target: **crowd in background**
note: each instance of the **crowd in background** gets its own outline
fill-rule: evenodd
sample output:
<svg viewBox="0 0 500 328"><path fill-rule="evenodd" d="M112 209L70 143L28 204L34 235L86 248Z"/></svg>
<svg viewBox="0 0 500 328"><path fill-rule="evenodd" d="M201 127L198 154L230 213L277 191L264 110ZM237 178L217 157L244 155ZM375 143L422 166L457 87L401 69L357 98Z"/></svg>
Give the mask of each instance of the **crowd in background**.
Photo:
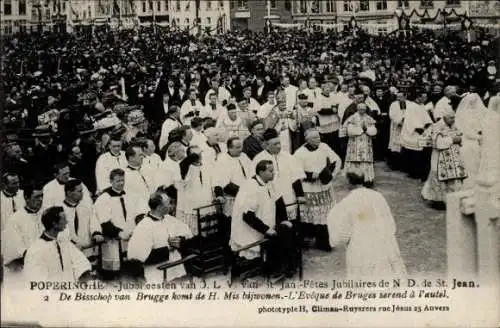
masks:
<svg viewBox="0 0 500 328"><path fill-rule="evenodd" d="M425 183L422 194L426 200L441 203L447 192L460 189L465 179L471 176L467 168L480 165L469 161L479 151L484 113L498 93L495 48L491 46L492 37L484 33L476 41L469 43L456 33L441 35L416 30L403 36L398 33L383 36L315 31L232 32L222 35L194 37L186 32L166 30L112 31L97 28L94 33L21 35L4 41L2 52L3 107L2 180L5 196L15 194L20 188L30 192L23 197L34 205L35 182L43 185L45 207L51 198L64 200L79 187L85 201L98 203L105 190L119 185L124 170L147 166L154 171L166 165L171 175L187 181L193 175L189 165L196 165L203 148L203 160L217 169L220 152L236 157L243 153L251 160L242 167L244 177L256 175L250 161L268 160L263 151L276 156L284 150L305 168L309 154L300 147L315 151L320 143L327 146L326 167L317 174L295 174L291 163L287 167L290 186L297 199L308 193L323 193L327 190L305 191L294 182L330 181L342 168L348 172L360 172L367 187L376 184L374 161L386 161L391 169L400 170ZM195 185L186 185L184 191L167 190L169 197L178 199L177 213L196 235L196 225L192 220L186 193L197 192ZM143 202L134 209L143 213L149 208L161 214L162 197L150 198L157 188L149 188ZM324 242L318 248L329 249L324 211L318 210L323 219L308 222L317 225L316 236ZM155 174L146 179L140 174L146 185L175 190L175 184ZM100 233L129 240L131 232L126 236L103 224ZM71 178L82 182L64 189L64 195L56 197L57 184L65 185ZM208 203L226 194L236 196L228 190L211 189L213 198L202 199ZM215 175L213 187L229 186ZM475 129L467 128L471 118L476 118ZM139 191L142 181L134 182ZM109 164L116 159L117 167ZM55 199L49 206L58 205Z"/></svg>

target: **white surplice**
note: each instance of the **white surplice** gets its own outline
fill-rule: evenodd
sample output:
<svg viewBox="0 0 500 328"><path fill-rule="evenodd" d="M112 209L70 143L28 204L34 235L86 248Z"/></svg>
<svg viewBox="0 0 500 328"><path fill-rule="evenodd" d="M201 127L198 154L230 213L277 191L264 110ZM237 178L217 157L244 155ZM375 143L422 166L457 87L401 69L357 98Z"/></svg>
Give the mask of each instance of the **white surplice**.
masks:
<svg viewBox="0 0 500 328"><path fill-rule="evenodd" d="M218 174L216 174L217 184L223 188L231 182L241 188L245 182L255 174L255 172L252 168L252 163L246 154L242 153L238 157L234 157L225 152L219 158L216 164ZM224 212L226 216L231 216L235 198L229 195L225 194L226 201L224 205Z"/></svg>
<svg viewBox="0 0 500 328"><path fill-rule="evenodd" d="M230 244L233 250L260 240L264 237L261 233L250 227L247 223L243 221L243 215L249 211L254 212L256 217L269 227L274 228L276 224L276 202L280 196L270 183L265 183L258 177L253 177L245 182L240 189L235 199L232 215ZM260 256L260 247L256 246L240 253L240 255L249 259Z"/></svg>
<svg viewBox="0 0 500 328"><path fill-rule="evenodd" d="M311 200L308 204L301 207L301 218L304 222L316 224L325 224L326 217L329 211L336 202L333 186L333 180L326 184L324 184L318 179L314 181L310 181L305 178L302 183L306 199ZM327 165L327 163L336 163L334 172L332 174L333 178L339 173L342 166L340 157L325 143L320 143L317 149L311 150L305 145L301 146L293 155L300 164L304 174L311 173L319 174Z"/></svg>
<svg viewBox="0 0 500 328"><path fill-rule="evenodd" d="M214 197L213 189L216 182L213 171L213 165L205 165L197 166L191 164L185 177L176 183L178 200L177 205L177 217L188 225L194 235L198 235L197 216L197 212L195 209L212 204ZM212 207L200 210L200 215L206 215L215 211L215 207Z"/></svg>
<svg viewBox="0 0 500 328"><path fill-rule="evenodd" d="M160 150L161 149L167 144L169 135L171 131L182 126L181 122L171 117L167 117L167 118L162 125L162 127L158 145Z"/></svg>
<svg viewBox="0 0 500 328"><path fill-rule="evenodd" d="M258 163L263 160L268 160L272 162L274 167L275 176L272 182L273 188L280 194L281 194L286 205L296 202L296 197L292 185L295 181L304 179L306 177L299 162L289 153L283 150L277 155L271 155L268 151L264 150L255 156L252 162L252 169L255 170ZM287 209L289 219L295 219L296 213L296 206L289 206Z"/></svg>
<svg viewBox="0 0 500 328"><path fill-rule="evenodd" d="M25 261L23 271L24 276L27 281L77 281L83 273L91 270L91 265L83 253L74 245L68 241L54 240L43 236L36 239L26 252Z"/></svg>
<svg viewBox="0 0 500 328"><path fill-rule="evenodd" d="M95 169L97 189L98 191L102 191L110 186L110 174L112 170L117 168L124 169L128 166L124 151L120 151L120 155L116 156L112 155L109 151L100 155L96 163Z"/></svg>
<svg viewBox="0 0 500 328"><path fill-rule="evenodd" d="M389 206L383 195L376 191L361 187L350 192L347 196L334 206L328 217L328 224L331 247L347 245L346 252L347 277L354 279L391 277L391 279L406 276L406 270L395 235L396 231L396 225Z"/></svg>
<svg viewBox="0 0 500 328"><path fill-rule="evenodd" d="M94 205L94 213L98 221L101 225L107 222L111 222L116 227L122 230L124 234L130 236L136 225L135 219L138 215L147 213L148 209L147 203L143 199L132 193L122 193L120 194L108 187L97 199ZM122 252L127 252L128 240L121 240L121 245L118 244L118 240L106 238L108 239L102 246L102 255L103 267L108 270L118 270L120 261L118 250L121 247ZM122 198L126 213L126 217L123 208L121 198Z"/></svg>
<svg viewBox="0 0 500 328"><path fill-rule="evenodd" d="M192 237L192 233L187 225L174 217L167 215L162 219L158 219L147 215L136 227L129 241L128 250L128 258L138 260L145 263L153 250L169 247L169 261L176 261L181 259L181 255L179 251L169 246L168 239L172 237L184 237L187 239ZM145 277L148 282L162 282L163 278L162 271L157 269L157 264L146 265L144 266ZM183 264L167 269L167 279L170 280L184 276L186 273Z"/></svg>
<svg viewBox="0 0 500 328"><path fill-rule="evenodd" d="M18 210L25 206L25 200L23 194L23 190L18 190L15 195L8 195L3 191L0 192L0 202L1 230L5 229L7 223L7 219L11 217Z"/></svg>
<svg viewBox="0 0 500 328"><path fill-rule="evenodd" d="M53 179L53 180L47 183L43 188L43 204L42 208L46 209L53 206L59 206L64 201L65 197L64 184L61 184L57 179ZM91 206L93 202L92 201L91 195L89 191L86 186L82 182L83 196L81 202L87 206Z"/></svg>

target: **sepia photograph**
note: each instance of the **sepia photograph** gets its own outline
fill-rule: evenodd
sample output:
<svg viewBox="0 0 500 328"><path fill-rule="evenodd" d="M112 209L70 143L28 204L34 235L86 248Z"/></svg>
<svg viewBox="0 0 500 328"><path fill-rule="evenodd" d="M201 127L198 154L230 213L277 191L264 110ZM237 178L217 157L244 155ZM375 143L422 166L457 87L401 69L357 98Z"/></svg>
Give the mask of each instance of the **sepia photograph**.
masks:
<svg viewBox="0 0 500 328"><path fill-rule="evenodd" d="M415 327L500 327L500 1L189 0L0 0L1 72L0 197L2 326L129 327Z"/></svg>

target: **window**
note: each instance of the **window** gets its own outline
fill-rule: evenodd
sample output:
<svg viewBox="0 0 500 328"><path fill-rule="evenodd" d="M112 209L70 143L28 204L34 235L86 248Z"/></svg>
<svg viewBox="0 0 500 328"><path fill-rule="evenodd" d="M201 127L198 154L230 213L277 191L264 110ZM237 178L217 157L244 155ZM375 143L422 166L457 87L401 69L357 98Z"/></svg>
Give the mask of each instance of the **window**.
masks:
<svg viewBox="0 0 500 328"><path fill-rule="evenodd" d="M360 3L360 11L369 11L369 1L367 0L361 0Z"/></svg>
<svg viewBox="0 0 500 328"><path fill-rule="evenodd" d="M66 11L66 2L63 2L62 5L62 12L65 13Z"/></svg>
<svg viewBox="0 0 500 328"><path fill-rule="evenodd" d="M277 1L275 0L271 0L270 2L271 8L276 9L277 7Z"/></svg>
<svg viewBox="0 0 500 328"><path fill-rule="evenodd" d="M149 11L152 11L153 9L153 2L150 0L149 3Z"/></svg>
<svg viewBox="0 0 500 328"><path fill-rule="evenodd" d="M19 0L19 15L26 15L26 0Z"/></svg>
<svg viewBox="0 0 500 328"><path fill-rule="evenodd" d="M333 0L326 0L325 3L325 11L328 12L334 12L335 10L335 1Z"/></svg>
<svg viewBox="0 0 500 328"><path fill-rule="evenodd" d="M431 8L435 7L433 5L433 1L431 0L422 0L419 2L421 2L420 6L424 8Z"/></svg>
<svg viewBox="0 0 500 328"><path fill-rule="evenodd" d="M244 10L248 9L248 5L247 0L238 0L237 3L238 9L246 9Z"/></svg>
<svg viewBox="0 0 500 328"><path fill-rule="evenodd" d="M398 8L409 8L409 1L407 0L398 0Z"/></svg>
<svg viewBox="0 0 500 328"><path fill-rule="evenodd" d="M212 4L211 0L206 0L206 6L207 10L211 10L212 8Z"/></svg>
<svg viewBox="0 0 500 328"><path fill-rule="evenodd" d="M459 6L460 4L460 0L446 0L446 5L449 6Z"/></svg>
<svg viewBox="0 0 500 328"><path fill-rule="evenodd" d="M232 1L230 1L230 9L234 9L234 2Z"/></svg>
<svg viewBox="0 0 500 328"><path fill-rule="evenodd" d="M351 1L346 1L344 0L344 10L345 12L349 12L352 11L351 8Z"/></svg>
<svg viewBox="0 0 500 328"><path fill-rule="evenodd" d="M5 0L4 5L4 15L6 16L10 16L12 13L12 7L11 0Z"/></svg>
<svg viewBox="0 0 500 328"><path fill-rule="evenodd" d="M161 3L159 0L157 3L157 11L161 11Z"/></svg>
<svg viewBox="0 0 500 328"><path fill-rule="evenodd" d="M380 0L376 2L376 9L379 10L387 10L387 0Z"/></svg>
<svg viewBox="0 0 500 328"><path fill-rule="evenodd" d="M142 12L146 12L146 3L144 0L142 3Z"/></svg>
<svg viewBox="0 0 500 328"><path fill-rule="evenodd" d="M292 8L291 0L285 0L285 5L284 3L285 9L285 10L290 11L292 10L291 6Z"/></svg>
<svg viewBox="0 0 500 328"><path fill-rule="evenodd" d="M91 19L92 15L91 6L88 6L89 19L90 17Z"/></svg>
<svg viewBox="0 0 500 328"><path fill-rule="evenodd" d="M223 9L224 7L224 0L219 0L219 8Z"/></svg>
<svg viewBox="0 0 500 328"><path fill-rule="evenodd" d="M176 0L176 11L180 12L179 11L181 10L181 7L180 0Z"/></svg>
<svg viewBox="0 0 500 328"><path fill-rule="evenodd" d="M168 11L169 9L169 0L165 0L164 3L164 7L165 11Z"/></svg>
<svg viewBox="0 0 500 328"><path fill-rule="evenodd" d="M320 4L318 0L313 0L311 3L310 7L311 9L311 13L319 13L319 8Z"/></svg>
<svg viewBox="0 0 500 328"><path fill-rule="evenodd" d="M306 13L307 11L307 1L305 0L300 0L299 14L300 13Z"/></svg>
<svg viewBox="0 0 500 328"><path fill-rule="evenodd" d="M206 23L209 27L211 24L211 19L212 18L208 17L206 19Z"/></svg>

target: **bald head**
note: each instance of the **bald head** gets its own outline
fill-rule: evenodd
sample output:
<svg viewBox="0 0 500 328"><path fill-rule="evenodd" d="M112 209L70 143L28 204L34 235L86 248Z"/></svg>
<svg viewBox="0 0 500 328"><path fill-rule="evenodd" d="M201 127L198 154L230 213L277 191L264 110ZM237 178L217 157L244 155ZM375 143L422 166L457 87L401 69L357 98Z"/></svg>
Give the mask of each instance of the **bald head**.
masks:
<svg viewBox="0 0 500 328"><path fill-rule="evenodd" d="M305 137L307 144L311 145L309 146L317 147L320 145L321 141L320 135L319 131L315 128L311 128L305 131Z"/></svg>

